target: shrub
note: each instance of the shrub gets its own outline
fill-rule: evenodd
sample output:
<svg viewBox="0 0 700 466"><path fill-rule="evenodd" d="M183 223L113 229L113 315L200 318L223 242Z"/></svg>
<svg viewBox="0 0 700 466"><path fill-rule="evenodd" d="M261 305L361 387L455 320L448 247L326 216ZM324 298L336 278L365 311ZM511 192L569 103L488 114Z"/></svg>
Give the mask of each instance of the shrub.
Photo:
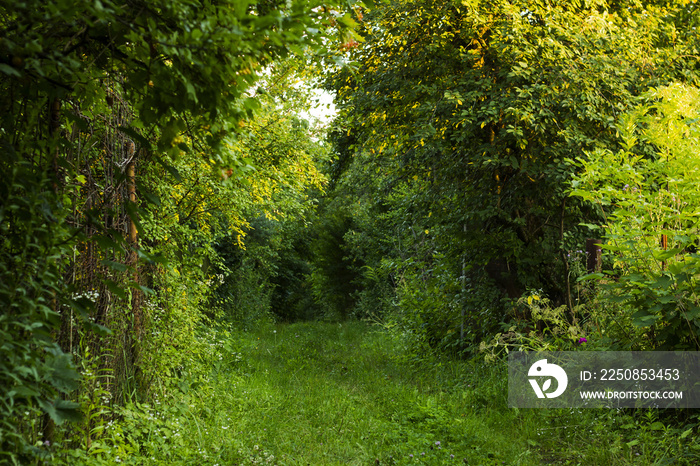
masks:
<svg viewBox="0 0 700 466"><path fill-rule="evenodd" d="M699 349L698 330L700 326L700 257L697 253L698 235L697 213L700 209L700 193L696 190L700 179L700 159L696 156L700 151L700 92L693 87L678 84L648 91L644 96L640 106L621 119L619 130L623 141L621 150L600 149L588 154L588 160L577 159L583 171L573 181L571 194L595 203L604 215L605 249L613 268L593 277L602 282L608 299L629 306L632 324L643 331L644 343L649 347L669 350Z"/></svg>

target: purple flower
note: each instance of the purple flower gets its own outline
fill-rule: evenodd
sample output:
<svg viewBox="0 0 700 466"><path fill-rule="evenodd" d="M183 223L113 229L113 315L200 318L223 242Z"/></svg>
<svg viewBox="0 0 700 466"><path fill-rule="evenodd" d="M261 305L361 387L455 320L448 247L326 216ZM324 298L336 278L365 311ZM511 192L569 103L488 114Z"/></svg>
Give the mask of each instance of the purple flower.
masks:
<svg viewBox="0 0 700 466"><path fill-rule="evenodd" d="M587 339L585 337L581 337L578 341L578 344L587 343Z"/></svg>
<svg viewBox="0 0 700 466"><path fill-rule="evenodd" d="M441 442L440 441L436 441L435 444L436 446L440 446L441 444Z"/></svg>
<svg viewBox="0 0 700 466"><path fill-rule="evenodd" d="M454 459L454 454L451 454L450 457L452 459Z"/></svg>
<svg viewBox="0 0 700 466"><path fill-rule="evenodd" d="M409 454L409 457L412 458L415 456L413 454Z"/></svg>

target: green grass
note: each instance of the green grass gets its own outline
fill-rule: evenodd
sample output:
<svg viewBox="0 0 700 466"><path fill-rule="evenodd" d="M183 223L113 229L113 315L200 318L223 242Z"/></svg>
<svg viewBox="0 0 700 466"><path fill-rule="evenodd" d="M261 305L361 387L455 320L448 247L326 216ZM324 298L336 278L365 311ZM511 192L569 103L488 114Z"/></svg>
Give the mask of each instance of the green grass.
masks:
<svg viewBox="0 0 700 466"><path fill-rule="evenodd" d="M122 412L121 421L107 428L101 438L96 438L88 459L81 455L83 464L212 465L264 464L287 465L462 465L526 465L697 464L699 449L694 425L678 428L654 411L629 413L606 410L520 410L507 408L507 373L504 363L464 362L425 356L408 358L401 342L386 332L359 322L339 323L313 323L267 326L253 333L240 333L211 340L210 377L181 384L151 405L130 406ZM80 458L72 458L69 464L81 464Z"/></svg>
<svg viewBox="0 0 700 466"><path fill-rule="evenodd" d="M244 350L248 357L248 366L237 388L247 416L235 425L238 432L285 464L392 464L464 464L465 459L470 464L536 464L524 438L529 425L524 422L514 426L512 417L504 418L493 413L504 411L505 399L502 380L483 371L473 370L469 372L442 365L426 372L411 369L396 350L397 346L385 332L372 330L362 323L327 324L314 323L277 326L258 333ZM483 384L499 384L498 388L476 389ZM485 396L486 391L495 397Z"/></svg>

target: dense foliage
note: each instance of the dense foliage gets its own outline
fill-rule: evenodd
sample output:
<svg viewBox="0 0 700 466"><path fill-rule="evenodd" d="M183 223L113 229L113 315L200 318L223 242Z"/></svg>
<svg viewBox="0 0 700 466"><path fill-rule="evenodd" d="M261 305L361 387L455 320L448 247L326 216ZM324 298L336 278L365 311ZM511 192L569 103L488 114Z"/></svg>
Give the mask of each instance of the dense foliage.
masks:
<svg viewBox="0 0 700 466"><path fill-rule="evenodd" d="M698 349L700 318L698 291L697 169L700 69L699 11L695 1L607 2L603 0L519 3L508 0L350 1L278 0L0 0L0 307L0 462L12 464L75 464L233 462L275 463L275 455L243 442L289 437L291 430L266 434L270 402L278 393L264 384L270 373L314 394L290 410L312 424L335 404L345 410L324 435L339 436L350 422L352 445L338 443L337 459L405 464L422 448L431 447L429 461L452 462L451 451L476 461L505 458L526 463L553 444L517 430L523 452L492 453L501 436L457 440L461 427L475 428L484 418L493 428L532 417L509 411L505 421L486 416L504 381L498 356L511 349ZM634 461L637 454L654 461L696 454L693 412L663 419L635 413L585 417L586 441L601 444L611 428L623 438L597 460ZM316 78L334 93L338 112L327 133L307 117L313 96L307 85ZM345 321L354 317L380 323L389 332L373 335L361 324L272 326L272 322L318 319ZM375 422L362 406L323 398L357 396L355 385L377 389ZM619 420L642 429L644 441L665 451L636 444ZM583 249L602 242L602 269ZM257 429L246 439L221 432L233 426ZM293 462L301 441L296 438L281 450ZM495 382L480 387L472 369ZM320 446L308 454L315 461L326 453ZM465 421L456 409L479 411Z"/></svg>
<svg viewBox="0 0 700 466"><path fill-rule="evenodd" d="M576 264L587 238L597 233L584 225L604 221L594 204L568 195L568 184L578 169L576 160L592 150L615 147L619 140L618 120L637 105L637 98L651 87L678 81L698 85L698 12L695 3L681 2L611 4L604 2L531 2L525 10L519 2L427 2L399 1L385 4L365 16L360 31L363 40L348 53L357 67L337 70L326 82L336 92L340 113L331 134L339 154L333 169L336 202L346 206L347 227L341 244L353 263L365 297L374 296L371 309L399 304L398 323L431 345L468 346L499 330L497 323L529 318L530 313L506 302L538 290L548 296L554 306L566 305L571 314L582 301L575 291L575 278L586 271Z"/></svg>
<svg viewBox="0 0 700 466"><path fill-rule="evenodd" d="M697 88L675 85L652 90L643 98L649 103L640 105L620 122L621 150L600 149L580 161L584 170L573 182L573 194L596 203L604 215L605 249L610 252L612 264L605 277L606 299L629 304L630 312L626 317L633 326L642 330L635 347L672 350L699 350L700 308L698 278L698 184L700 175L697 156L700 143L698 121L700 110L700 95ZM640 155L640 146L652 147L655 153L648 156Z"/></svg>
<svg viewBox="0 0 700 466"><path fill-rule="evenodd" d="M300 105L302 97L285 104L286 94L299 94L291 79L299 74L281 62L313 52L324 54L324 41L344 34L354 21L335 3L246 1L30 1L0 1L0 133L2 182L0 216L2 235L2 337L0 461L21 464L56 455L62 446L81 447L94 454L111 406L206 379L200 361L206 350L197 337L206 309L212 318L212 290L230 278L222 256L241 248L252 218L302 217L310 202L306 197L306 188L320 189L324 180L313 164L320 147L309 127L289 113L291 102ZM66 419L80 421L64 430ZM215 248L228 240L228 251Z"/></svg>

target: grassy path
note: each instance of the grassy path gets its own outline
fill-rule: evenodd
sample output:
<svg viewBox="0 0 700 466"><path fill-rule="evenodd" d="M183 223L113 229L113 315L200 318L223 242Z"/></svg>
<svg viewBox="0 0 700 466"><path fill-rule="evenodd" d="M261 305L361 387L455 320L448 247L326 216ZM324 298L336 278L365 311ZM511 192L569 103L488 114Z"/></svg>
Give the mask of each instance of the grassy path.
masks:
<svg viewBox="0 0 700 466"><path fill-rule="evenodd" d="M188 373L183 369L175 385L155 387L154 403L129 404L119 410L119 419L93 428L94 438L89 453L72 450L65 464L85 466L112 466L119 464L134 466L327 465L636 465L699 465L698 416L690 412L688 425L678 425L672 414L653 410L633 412L610 410L519 410L506 407L507 379L503 362L491 364L421 359L421 363L408 363L401 344L385 333L361 323L315 323L269 326L255 332L213 332L202 340L198 354L202 364L199 370Z"/></svg>
<svg viewBox="0 0 700 466"><path fill-rule="evenodd" d="M99 465L208 466L249 465L542 465L698 465L700 446L695 432L698 424L675 426L658 411L622 412L615 410L520 410L507 408L507 376L503 362L491 364L421 359L420 364L409 364L401 342L363 323L315 323L269 326L256 332L222 333L206 341L205 373L181 381L180 389L162 390L165 398L153 404L125 407L119 424L106 430L112 439L93 451L89 462L71 464Z"/></svg>
<svg viewBox="0 0 700 466"><path fill-rule="evenodd" d="M239 451L229 453L239 461L263 464L357 465L376 464L540 464L526 439L533 431L533 426L505 408L505 381L503 375L488 369L459 364L426 366L419 371L411 370L387 335L360 323L331 324L312 323L274 326L253 334L241 335L242 360L238 363L227 394L212 410L215 423L238 439Z"/></svg>

